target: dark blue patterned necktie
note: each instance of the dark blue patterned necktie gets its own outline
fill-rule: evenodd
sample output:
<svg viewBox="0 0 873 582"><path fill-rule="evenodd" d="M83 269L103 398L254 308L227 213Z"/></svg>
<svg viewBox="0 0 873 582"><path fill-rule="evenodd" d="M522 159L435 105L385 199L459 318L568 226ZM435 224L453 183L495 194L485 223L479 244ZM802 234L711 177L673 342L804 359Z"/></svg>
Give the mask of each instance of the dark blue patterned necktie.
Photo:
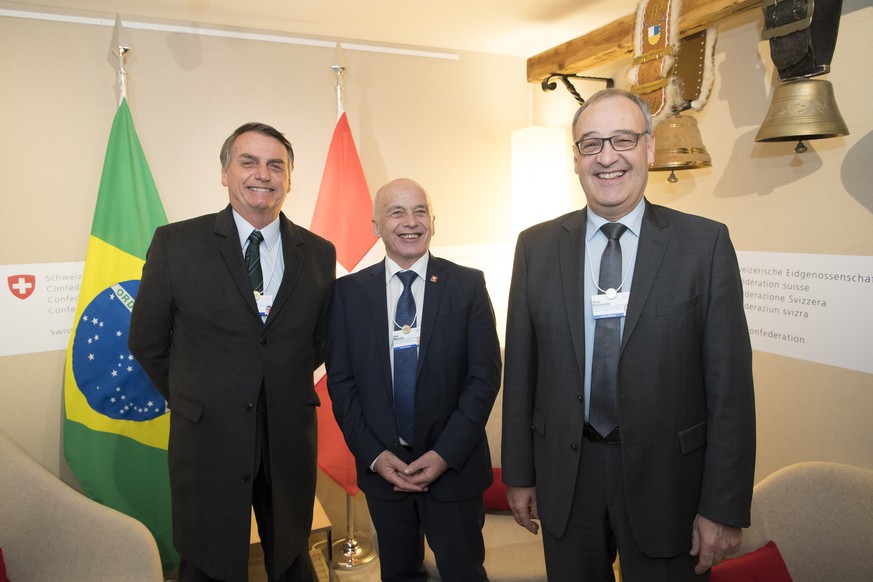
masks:
<svg viewBox="0 0 873 582"><path fill-rule="evenodd" d="M620 316L596 319L595 328L590 393L589 422L602 437L608 436L619 424L619 417L617 401L617 371L620 349ZM618 290L621 284L622 257L619 239L627 229L625 225L618 223L606 223L600 228L609 239L601 258L599 279L597 285L603 294L609 289Z"/></svg>
<svg viewBox="0 0 873 582"><path fill-rule="evenodd" d="M260 261L259 244L265 240L262 234L259 230L254 230L248 237L249 244L245 253L245 260L248 274L253 290L259 293L263 293L263 275Z"/></svg>
<svg viewBox="0 0 873 582"><path fill-rule="evenodd" d="M418 346L414 344L402 349L394 349L394 385L395 415L398 434L403 441L409 445L413 445L414 423L414 410L417 358ZM394 318L394 330L398 330L416 328L416 307L411 286L417 275L414 271L403 271L396 274L403 284L403 290L398 300Z"/></svg>

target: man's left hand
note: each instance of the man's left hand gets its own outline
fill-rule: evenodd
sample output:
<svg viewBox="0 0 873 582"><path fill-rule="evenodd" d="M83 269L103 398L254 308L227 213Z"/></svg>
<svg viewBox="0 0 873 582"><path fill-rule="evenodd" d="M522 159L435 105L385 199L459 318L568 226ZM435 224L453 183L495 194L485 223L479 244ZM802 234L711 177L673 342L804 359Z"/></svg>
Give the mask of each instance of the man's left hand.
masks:
<svg viewBox="0 0 873 582"><path fill-rule="evenodd" d="M712 567L717 566L721 561L737 552L742 541L742 529L720 524L698 514L693 522L691 556L699 556L698 563L695 568L695 573L699 575Z"/></svg>
<svg viewBox="0 0 873 582"><path fill-rule="evenodd" d="M442 457L432 449L408 465L405 471L406 479L412 483L425 487L429 486L432 483L448 469L448 465Z"/></svg>

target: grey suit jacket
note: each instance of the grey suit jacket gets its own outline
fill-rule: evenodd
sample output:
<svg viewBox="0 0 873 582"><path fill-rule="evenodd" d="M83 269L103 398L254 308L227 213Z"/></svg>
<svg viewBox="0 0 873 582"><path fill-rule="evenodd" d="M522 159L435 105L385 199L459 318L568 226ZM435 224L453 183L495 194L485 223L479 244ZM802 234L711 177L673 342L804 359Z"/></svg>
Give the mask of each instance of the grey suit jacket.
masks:
<svg viewBox="0 0 873 582"><path fill-rule="evenodd" d="M741 281L734 249L723 224L646 203L620 354L618 381L621 439L628 510L635 538L643 552L652 557L673 556L689 550L695 513L731 526L748 526L755 459L755 420L750 341L743 308ZM586 208L528 229L519 236L512 278L506 337L502 458L504 482L511 486L536 486L541 524L556 536L562 536L573 500L584 420L584 292Z"/></svg>
<svg viewBox="0 0 873 582"><path fill-rule="evenodd" d="M429 488L429 493L439 501L457 501L481 494L492 482L491 460L484 428L499 388L501 366L499 345L492 308L482 272L431 256L429 260L425 288L416 383L414 443L411 455L400 446L394 419L392 374L389 355L388 320L384 261L337 281L330 317L327 347L328 387L337 421L356 462L359 487L369 496L381 499L398 499L407 495L393 491L393 486L368 468L374 459L387 448L408 463L430 450L435 450L450 466Z"/></svg>
<svg viewBox="0 0 873 582"><path fill-rule="evenodd" d="M284 572L307 548L316 473L316 411L319 401L313 386L313 370L322 362L327 310L334 281L335 252L332 244L280 216L285 270L275 301L265 323L261 321L248 278L230 205L223 212L163 226L156 231L146 261L131 320L129 347L170 406L169 468L173 509L174 543L182 556L210 576L224 580L247 580L252 485L260 446L267 446L275 507L276 572ZM265 444L257 438L257 405L265 406L268 432Z"/></svg>

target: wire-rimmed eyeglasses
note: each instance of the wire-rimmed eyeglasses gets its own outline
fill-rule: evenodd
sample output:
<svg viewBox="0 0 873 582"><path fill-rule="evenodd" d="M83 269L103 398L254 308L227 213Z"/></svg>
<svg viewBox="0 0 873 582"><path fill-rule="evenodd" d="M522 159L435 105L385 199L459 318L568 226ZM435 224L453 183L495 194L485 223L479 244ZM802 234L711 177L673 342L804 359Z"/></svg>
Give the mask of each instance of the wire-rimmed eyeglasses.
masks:
<svg viewBox="0 0 873 582"><path fill-rule="evenodd" d="M599 154L603 150L604 142L608 141L616 152L633 150L638 144L640 137L647 135L647 131L641 133L625 133L617 134L607 138L591 137L584 138L574 143L574 147L580 155L586 156Z"/></svg>

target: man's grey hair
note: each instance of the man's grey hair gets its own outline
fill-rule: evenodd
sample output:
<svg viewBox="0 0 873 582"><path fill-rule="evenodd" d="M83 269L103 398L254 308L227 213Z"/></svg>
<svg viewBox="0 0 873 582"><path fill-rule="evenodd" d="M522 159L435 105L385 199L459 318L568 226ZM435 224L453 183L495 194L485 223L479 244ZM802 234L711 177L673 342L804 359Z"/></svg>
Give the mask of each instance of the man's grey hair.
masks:
<svg viewBox="0 0 873 582"><path fill-rule="evenodd" d="M595 93L579 107L574 116L571 128L574 141L575 139L575 131L578 120L584 110L588 107L604 99L617 96L626 98L635 104L640 109L645 121L645 133L651 135L653 131L653 123L651 114L647 105L640 97L628 91L617 88L606 88Z"/></svg>

